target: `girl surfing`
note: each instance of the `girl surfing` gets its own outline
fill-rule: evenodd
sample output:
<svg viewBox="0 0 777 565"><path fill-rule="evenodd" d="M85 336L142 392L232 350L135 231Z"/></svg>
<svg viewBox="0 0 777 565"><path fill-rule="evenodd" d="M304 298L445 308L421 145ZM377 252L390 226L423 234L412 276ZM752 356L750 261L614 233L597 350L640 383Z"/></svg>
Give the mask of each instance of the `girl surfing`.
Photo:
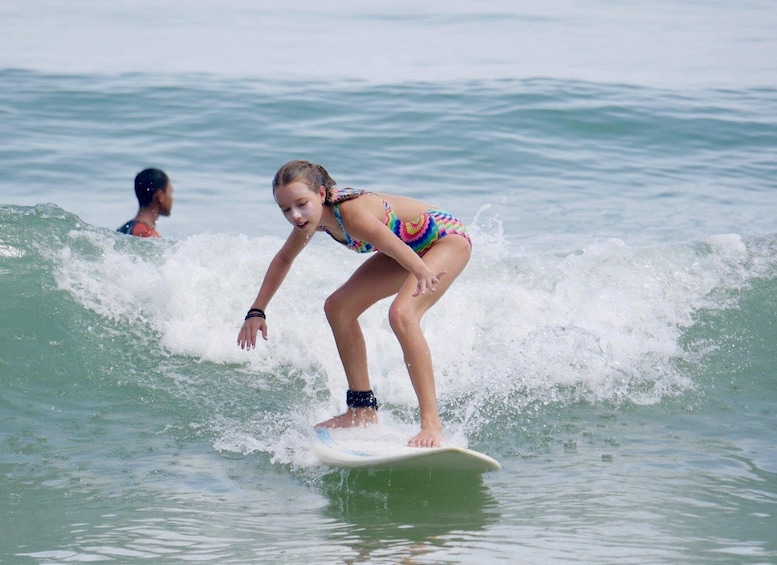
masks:
<svg viewBox="0 0 777 565"><path fill-rule="evenodd" d="M377 404L369 379L365 340L358 320L361 314L381 299L395 295L388 312L389 323L401 346L406 366L418 400L421 423L421 431L407 442L410 446L433 447L442 445L445 439L437 408L433 363L427 342L421 330L421 318L441 297L468 263L471 253L471 241L462 222L447 212L411 198L349 188L341 189L323 167L306 161L295 160L281 167L272 181L274 199L294 229L270 263L257 296L246 316L236 342L243 349L255 348L258 331L266 341L268 331L265 310L289 271L294 260L317 231L324 231L339 243L360 253L375 252L325 301L324 310L333 334L348 383L346 412L316 425L330 428L360 426L377 423Z"/></svg>

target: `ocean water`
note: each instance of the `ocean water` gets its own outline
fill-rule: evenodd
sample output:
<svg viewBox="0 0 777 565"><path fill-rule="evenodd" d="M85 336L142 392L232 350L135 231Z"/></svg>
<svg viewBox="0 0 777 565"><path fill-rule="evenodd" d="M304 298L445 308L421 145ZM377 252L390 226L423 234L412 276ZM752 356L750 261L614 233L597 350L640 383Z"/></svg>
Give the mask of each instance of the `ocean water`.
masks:
<svg viewBox="0 0 777 565"><path fill-rule="evenodd" d="M378 2L167 2L7 0L0 10L0 563L159 562L262 563L777 563L777 228L777 35L777 6L767 0L731 3L676 0L639 5L620 2ZM290 229L271 198L270 181L278 167L293 157L323 163L340 184L411 195L449 209L470 225L474 246L471 264L423 323L435 360L440 409L450 441L488 453L502 463L503 471L478 477L443 474L343 472L319 466L309 444L310 425L344 409L345 381L321 304L364 258L318 236L311 242L268 309L271 340L246 353L234 341L266 268ZM413 434L417 426L416 402L382 302L363 315L372 378L384 422ZM164 168L176 186L173 213L157 223L163 239L149 242L114 232L137 211L131 179L147 165Z"/></svg>

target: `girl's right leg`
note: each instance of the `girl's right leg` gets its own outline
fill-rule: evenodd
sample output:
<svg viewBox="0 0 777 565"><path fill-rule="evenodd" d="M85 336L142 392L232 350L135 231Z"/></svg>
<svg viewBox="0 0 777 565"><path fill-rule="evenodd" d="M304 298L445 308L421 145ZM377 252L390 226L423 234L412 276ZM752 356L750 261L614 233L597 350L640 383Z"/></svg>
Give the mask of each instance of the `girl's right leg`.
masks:
<svg viewBox="0 0 777 565"><path fill-rule="evenodd" d="M329 323L331 327L348 382L349 389L353 391L366 391L371 389L367 362L366 345L358 320L360 315L379 300L395 294L408 278L408 272L391 258L382 254L377 254L365 261L342 286L326 299L324 309ZM373 408L349 408L347 412L316 425L326 427L349 427L377 422L377 414Z"/></svg>

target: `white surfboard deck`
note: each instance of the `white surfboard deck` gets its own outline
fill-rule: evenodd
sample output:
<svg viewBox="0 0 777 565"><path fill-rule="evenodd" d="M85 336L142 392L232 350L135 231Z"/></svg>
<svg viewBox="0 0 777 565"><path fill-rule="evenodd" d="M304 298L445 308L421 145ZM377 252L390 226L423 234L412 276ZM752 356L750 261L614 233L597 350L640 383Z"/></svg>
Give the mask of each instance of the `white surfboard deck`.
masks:
<svg viewBox="0 0 777 565"><path fill-rule="evenodd" d="M501 470L501 465L494 459L477 451L455 446L448 446L429 448L406 446L407 439L404 435L378 426L370 426L366 428L316 428L313 440L314 451L320 460L325 464L336 467L349 469L360 468L408 470L436 470L452 472L468 471L482 473Z"/></svg>

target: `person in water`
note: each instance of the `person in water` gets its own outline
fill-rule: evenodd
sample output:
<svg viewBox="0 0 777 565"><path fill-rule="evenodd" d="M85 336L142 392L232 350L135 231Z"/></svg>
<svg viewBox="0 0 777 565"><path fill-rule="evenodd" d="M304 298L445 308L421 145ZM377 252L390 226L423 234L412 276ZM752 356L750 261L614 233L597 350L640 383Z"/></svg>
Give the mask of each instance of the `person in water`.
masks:
<svg viewBox="0 0 777 565"><path fill-rule="evenodd" d="M294 260L318 230L326 232L336 241L358 252L376 252L357 268L348 280L325 300L324 310L333 333L348 383L347 412L320 423L316 427L350 427L377 423L377 402L370 384L365 341L357 318L380 299L395 295L388 312L389 323L401 346L406 366L419 403L421 431L407 442L409 446L429 447L440 446L445 440L437 408L433 365L428 345L421 329L421 318L440 298L466 266L471 256L471 240L463 223L447 212L411 198L348 188L341 189L323 167L306 161L295 160L285 164L273 178L272 187L276 203L294 229L270 263L258 293L238 334L237 343L243 349L255 348L258 331L266 341L268 331L265 309L285 278Z"/></svg>
<svg viewBox="0 0 777 565"><path fill-rule="evenodd" d="M139 205L139 209L135 217L120 227L117 231L134 236L145 237L161 237L156 228L156 223L159 216L169 216L173 205L173 187L166 173L159 169L149 168L138 173L135 178L135 192Z"/></svg>

